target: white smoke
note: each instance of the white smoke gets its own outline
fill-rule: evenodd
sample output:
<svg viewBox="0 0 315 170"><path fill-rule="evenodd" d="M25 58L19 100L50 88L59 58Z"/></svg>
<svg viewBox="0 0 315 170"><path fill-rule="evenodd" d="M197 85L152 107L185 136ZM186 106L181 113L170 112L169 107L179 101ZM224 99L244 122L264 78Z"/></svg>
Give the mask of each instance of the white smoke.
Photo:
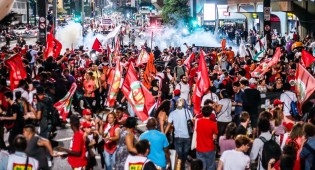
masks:
<svg viewBox="0 0 315 170"><path fill-rule="evenodd" d="M99 33L95 34L90 29L89 31L85 37L83 37L82 33L83 33L81 24L73 22L69 22L69 24L64 27L61 27L57 28L56 35L56 39L60 41L62 43L63 47L61 53L63 53L64 52L66 48L72 49L72 46L75 50L76 49L80 46L84 46L85 49L86 47L90 50L96 38L105 46L105 44L109 43L109 39L116 37L120 29L120 25L118 26L112 31L109 34L105 35Z"/></svg>
<svg viewBox="0 0 315 170"><path fill-rule="evenodd" d="M69 22L69 24L64 27L59 27L56 32L56 39L62 43L62 49L61 53L63 53L64 52L66 48L72 49L72 47L75 48L79 47L82 43L83 38L82 33L82 28L81 24L73 22Z"/></svg>
<svg viewBox="0 0 315 170"><path fill-rule="evenodd" d="M188 30L184 27L178 28L165 27L162 31L158 30L153 30L153 32L152 47L157 46L161 49L164 49L169 47L170 46L177 47L181 47L182 50L186 50L186 46L183 44L186 43L190 46L194 43L196 46L213 47L221 47L221 44L211 32L201 31L196 31L192 33L189 34ZM145 40L140 40L141 46L146 40L149 47L150 45L151 47L151 36L149 36L144 39ZM151 35L152 30L151 32L150 30L150 35Z"/></svg>

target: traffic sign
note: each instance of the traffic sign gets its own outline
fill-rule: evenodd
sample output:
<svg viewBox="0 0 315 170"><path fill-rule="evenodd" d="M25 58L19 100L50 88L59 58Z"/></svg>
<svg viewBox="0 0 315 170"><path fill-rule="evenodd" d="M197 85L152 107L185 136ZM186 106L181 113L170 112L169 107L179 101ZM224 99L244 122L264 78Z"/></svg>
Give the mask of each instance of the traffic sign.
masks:
<svg viewBox="0 0 315 170"><path fill-rule="evenodd" d="M41 28L39 29L45 29L46 25L43 23L41 23L39 27Z"/></svg>
<svg viewBox="0 0 315 170"><path fill-rule="evenodd" d="M44 17L40 17L39 20L41 22L45 22L45 18Z"/></svg>

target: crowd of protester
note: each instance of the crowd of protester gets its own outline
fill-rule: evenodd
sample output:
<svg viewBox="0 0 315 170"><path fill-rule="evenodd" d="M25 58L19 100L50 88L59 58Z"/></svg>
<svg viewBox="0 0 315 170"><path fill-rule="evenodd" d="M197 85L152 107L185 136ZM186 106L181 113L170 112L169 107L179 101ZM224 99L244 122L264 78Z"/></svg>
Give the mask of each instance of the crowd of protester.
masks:
<svg viewBox="0 0 315 170"><path fill-rule="evenodd" d="M145 44L132 44L128 46L121 46L120 57L123 77L131 63L135 62L141 50L152 53L156 62L156 74L151 77L149 90L156 100L156 108L149 114L150 118L145 122L145 130L139 128L139 121L132 108L122 93L118 94L114 108L106 107L106 100L111 82L111 70L115 69L106 50L98 54L95 60L91 60L89 51L82 47L78 49L68 49L56 59L50 56L44 60L44 47L28 43L11 48L2 47L1 60L3 61L13 54L21 53L28 78L19 81L18 89L9 89L9 70L2 61L0 71L0 170L19 168L49 169L48 159L58 156L66 158L73 169L93 169L99 163L96 159L96 154L101 157L101 166L108 170L139 169L186 169L221 170L236 169L297 170L302 169L309 170L315 168L315 113L313 107L314 100L310 100L303 105L302 113L305 119L298 119L291 116L291 101L295 102L298 98L294 92L294 74L300 61L300 51L303 47L310 52L313 52L305 45L313 40L308 36L303 42L305 46L287 51L285 47L286 43L272 43L266 51L265 58L272 57L276 48L281 47L281 59L264 75L259 78L252 77L251 73L259 63L250 55L242 56L230 47L226 49L216 48L204 48L206 63L211 84L201 103L201 113L194 113L193 90L197 80L200 49L193 45L184 51L178 47L171 47L161 50L156 46L153 50ZM53 127L67 122L59 122L57 112L53 105L65 96L73 83L77 83L78 87L74 96L69 118L70 126L73 132L73 138L70 146L53 148L50 139ZM145 64L136 68L139 81L144 81ZM195 58L189 70L183 63L194 52ZM4 133L9 133L8 146L4 138ZM313 75L313 68L306 69ZM192 132L188 124L193 125ZM277 97L268 98L271 94Z"/></svg>

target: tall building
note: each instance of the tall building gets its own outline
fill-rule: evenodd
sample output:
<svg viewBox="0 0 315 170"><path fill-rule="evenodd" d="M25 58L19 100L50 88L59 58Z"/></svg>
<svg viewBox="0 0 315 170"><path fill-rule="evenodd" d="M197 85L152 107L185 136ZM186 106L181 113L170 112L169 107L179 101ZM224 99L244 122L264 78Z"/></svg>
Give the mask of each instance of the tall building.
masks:
<svg viewBox="0 0 315 170"><path fill-rule="evenodd" d="M12 11L18 13L16 14L20 14L20 17L18 19L19 22L23 23L27 23L27 1L29 0L15 0L14 5L13 3ZM32 11L30 7L30 14L32 14Z"/></svg>
<svg viewBox="0 0 315 170"><path fill-rule="evenodd" d="M216 25L233 24L243 24L244 29L255 29L263 32L263 28L264 14L263 0L226 0L225 4L220 0L191 0L196 2L196 9L197 15L203 22L201 23L207 23L207 21L205 22L204 17L209 18L208 14L216 16L216 21L220 22ZM274 32L284 35L285 32L298 32L302 38L308 34L315 36L315 24L313 21L315 17L315 4L314 0L272 0L270 13L271 29ZM208 13L204 12L210 10L204 9L204 4L214 4L217 8ZM197 10L201 9L201 11Z"/></svg>

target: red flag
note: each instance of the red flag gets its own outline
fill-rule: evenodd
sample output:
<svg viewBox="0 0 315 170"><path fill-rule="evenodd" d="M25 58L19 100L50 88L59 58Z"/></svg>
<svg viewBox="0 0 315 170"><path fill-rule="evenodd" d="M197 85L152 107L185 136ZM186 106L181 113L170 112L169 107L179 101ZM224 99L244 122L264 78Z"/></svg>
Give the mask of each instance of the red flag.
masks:
<svg viewBox="0 0 315 170"><path fill-rule="evenodd" d="M277 47L276 51L271 60L270 61L269 63L268 61L268 68L272 68L271 67L276 64L280 61L281 51L280 47Z"/></svg>
<svg viewBox="0 0 315 170"><path fill-rule="evenodd" d="M257 67L251 74L252 77L256 77L256 78L260 77L270 70L270 69L273 65L277 64L280 59L281 53L280 47L277 48L275 53L271 59L267 59L260 63Z"/></svg>
<svg viewBox="0 0 315 170"><path fill-rule="evenodd" d="M149 113L151 112L155 105L155 100L151 93L138 81L136 72L134 68L132 62L129 66L124 82L121 89L124 95L128 101L131 105L135 113L139 118L142 121L146 121L149 117Z"/></svg>
<svg viewBox="0 0 315 170"><path fill-rule="evenodd" d="M120 51L120 40L118 36L117 38L114 51L114 58L115 58L119 55Z"/></svg>
<svg viewBox="0 0 315 170"><path fill-rule="evenodd" d="M265 72L268 72L269 68L268 69L268 64L270 61L270 59L267 59L265 60L257 66L255 70L252 72L251 71L251 76L256 78L260 78Z"/></svg>
<svg viewBox="0 0 315 170"><path fill-rule="evenodd" d="M314 56L307 52L306 50L302 49L302 56L301 58L303 63L305 67L309 67L315 60Z"/></svg>
<svg viewBox="0 0 315 170"><path fill-rule="evenodd" d="M92 46L92 49L98 52L102 52L102 45L100 41L96 38Z"/></svg>
<svg viewBox="0 0 315 170"><path fill-rule="evenodd" d="M221 43L221 47L223 51L225 51L226 45L226 39L222 39Z"/></svg>
<svg viewBox="0 0 315 170"><path fill-rule="evenodd" d="M49 58L47 57L52 56L55 58L57 58L60 53L60 52L62 48L62 45L53 35L51 30L51 33L47 34L47 39L45 53L45 58Z"/></svg>
<svg viewBox="0 0 315 170"><path fill-rule="evenodd" d="M27 76L27 74L22 62L22 59L20 55L21 54L17 54L9 58L4 61L6 65L10 68L10 86L11 90L13 90L18 86L19 82L21 79L25 79Z"/></svg>
<svg viewBox="0 0 315 170"><path fill-rule="evenodd" d="M113 107L115 104L117 96L119 91L122 75L121 76L120 60L116 60L116 63L114 75L112 79L112 82L110 88L108 92L108 96L106 104L109 107Z"/></svg>
<svg viewBox="0 0 315 170"><path fill-rule="evenodd" d="M299 103L301 107L305 101L312 95L315 90L315 78L300 64L299 64L297 69L296 76L296 91Z"/></svg>
<svg viewBox="0 0 315 170"><path fill-rule="evenodd" d="M142 49L136 61L136 66L140 66L139 65L147 63L149 59L149 55L145 49Z"/></svg>
<svg viewBox="0 0 315 170"><path fill-rule="evenodd" d="M73 83L70 89L67 93L63 98L53 105L58 111L64 122L65 120L66 122L66 119L69 113L72 101L72 98L75 92L77 87L76 83Z"/></svg>
<svg viewBox="0 0 315 170"><path fill-rule="evenodd" d="M188 58L184 61L184 65L186 66L188 74L190 72L191 66L192 61L194 60L195 54L192 52Z"/></svg>
<svg viewBox="0 0 315 170"><path fill-rule="evenodd" d="M200 57L198 69L197 73L198 75L197 80L195 85L193 94L194 108L194 112L195 114L199 114L200 113L201 105L201 100L206 91L209 89L210 85L210 81L208 73L208 69L207 69L205 60L204 55L204 53L201 49L200 51Z"/></svg>
<svg viewBox="0 0 315 170"><path fill-rule="evenodd" d="M151 77L151 80L154 79L156 73L156 69L154 65L154 57L153 53L150 53L149 60L146 66L146 68L144 74L144 78L143 85L148 89L150 89L151 85L151 81L149 80Z"/></svg>

